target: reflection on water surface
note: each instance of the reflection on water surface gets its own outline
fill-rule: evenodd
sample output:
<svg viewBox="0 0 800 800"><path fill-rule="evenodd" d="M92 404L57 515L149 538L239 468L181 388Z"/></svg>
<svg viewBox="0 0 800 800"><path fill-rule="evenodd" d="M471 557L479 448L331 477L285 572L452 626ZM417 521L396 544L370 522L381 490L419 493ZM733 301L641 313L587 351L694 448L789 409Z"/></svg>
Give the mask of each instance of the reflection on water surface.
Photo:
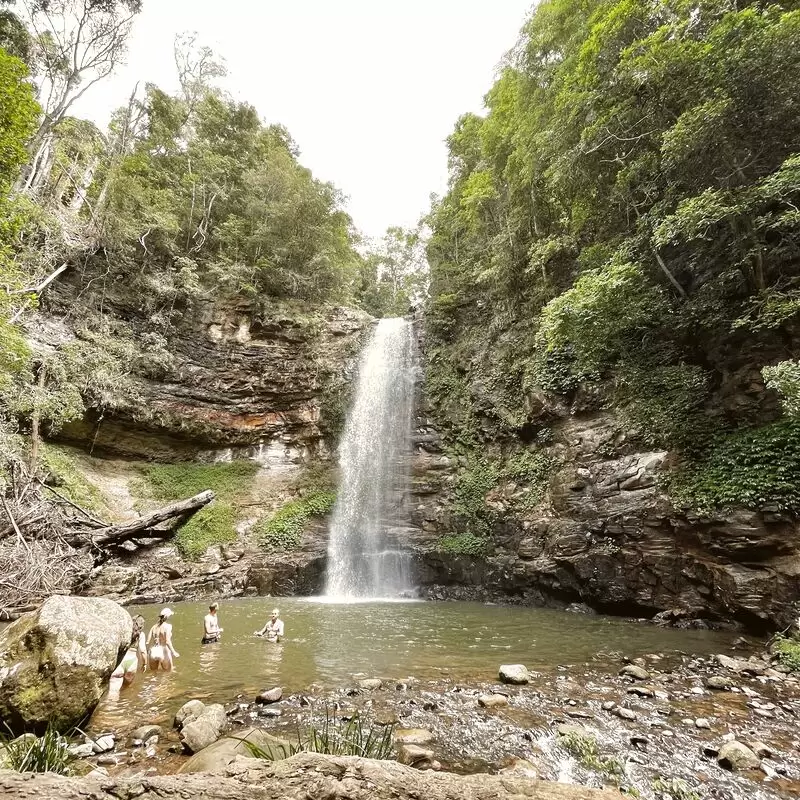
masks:
<svg viewBox="0 0 800 800"><path fill-rule="evenodd" d="M532 670L546 671L558 665L591 661L600 653L617 651L633 657L644 653L679 651L702 654L720 651L730 644L732 634L704 631L678 631L601 616L588 616L552 610L463 603L369 602L338 605L309 598L250 598L220 602L219 618L225 633L220 644L200 645L206 603L179 603L172 605L175 648L180 652L174 673L140 674L132 688L123 691L119 701L104 701L93 719L92 727L122 728L147 721L169 722L176 709L188 699L227 702L244 693L249 699L262 689L277 685L287 694L307 688L312 683L331 688L349 684L357 674L389 680L447 678L458 682L495 680L501 663L524 663ZM275 645L253 635L277 604L287 629L284 642ZM130 612L144 614L149 627L157 619L158 606L131 608Z"/></svg>

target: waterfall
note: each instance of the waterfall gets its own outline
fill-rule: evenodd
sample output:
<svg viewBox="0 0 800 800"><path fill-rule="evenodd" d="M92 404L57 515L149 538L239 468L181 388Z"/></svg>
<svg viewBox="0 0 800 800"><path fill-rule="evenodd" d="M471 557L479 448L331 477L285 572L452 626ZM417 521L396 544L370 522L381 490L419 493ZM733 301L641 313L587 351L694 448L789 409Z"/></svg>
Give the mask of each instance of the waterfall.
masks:
<svg viewBox="0 0 800 800"><path fill-rule="evenodd" d="M339 450L340 486L332 517L329 539L326 596L347 599L389 597L406 594L411 590L410 553L401 549L392 532L402 520L407 494L407 479L414 406L415 350L411 323L401 318L379 320L361 357L354 403L348 414Z"/></svg>

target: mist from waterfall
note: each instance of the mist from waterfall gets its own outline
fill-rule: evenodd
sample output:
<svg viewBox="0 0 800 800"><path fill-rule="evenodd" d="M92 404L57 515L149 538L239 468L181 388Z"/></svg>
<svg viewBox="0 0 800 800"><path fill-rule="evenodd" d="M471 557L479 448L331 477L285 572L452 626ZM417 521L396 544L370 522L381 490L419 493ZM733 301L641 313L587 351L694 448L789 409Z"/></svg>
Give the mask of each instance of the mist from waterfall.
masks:
<svg viewBox="0 0 800 800"><path fill-rule="evenodd" d="M348 414L339 450L340 484L331 522L328 556L326 594L330 599L346 600L395 597L409 594L412 589L409 552L402 549L394 534L402 520L408 484L408 467L413 419L416 360L412 324L404 318L379 320L361 357L354 402Z"/></svg>

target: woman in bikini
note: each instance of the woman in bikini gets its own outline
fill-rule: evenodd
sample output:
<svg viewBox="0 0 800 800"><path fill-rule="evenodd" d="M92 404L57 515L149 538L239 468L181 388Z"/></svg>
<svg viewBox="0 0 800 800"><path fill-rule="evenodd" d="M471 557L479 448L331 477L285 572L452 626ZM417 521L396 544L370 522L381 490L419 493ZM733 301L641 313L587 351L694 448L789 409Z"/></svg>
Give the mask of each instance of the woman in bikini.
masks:
<svg viewBox="0 0 800 800"><path fill-rule="evenodd" d="M151 628L148 636L149 646L149 663L151 670L156 670L160 667L164 671L172 670L175 658L179 657L179 653L174 648L172 642L172 624L166 621L174 614L170 608L164 608L159 615L159 621Z"/></svg>
<svg viewBox="0 0 800 800"><path fill-rule="evenodd" d="M134 680L138 671L147 669L147 658L146 641L144 631L145 619L140 615L133 617L133 630L130 644L123 658L112 674L109 685L109 694L113 697L118 695L121 688L129 686Z"/></svg>

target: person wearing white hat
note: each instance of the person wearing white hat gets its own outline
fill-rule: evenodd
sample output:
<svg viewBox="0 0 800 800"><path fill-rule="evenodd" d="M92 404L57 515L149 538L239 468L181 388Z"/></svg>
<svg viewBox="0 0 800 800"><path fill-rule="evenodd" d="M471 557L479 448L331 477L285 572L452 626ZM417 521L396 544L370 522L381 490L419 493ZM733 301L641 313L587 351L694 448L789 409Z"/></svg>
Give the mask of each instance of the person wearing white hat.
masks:
<svg viewBox="0 0 800 800"><path fill-rule="evenodd" d="M149 652L149 665L151 670L161 669L167 671L173 670L174 658L179 657L179 653L174 649L172 642L172 624L167 621L174 613L170 608L164 608L160 613L158 622L150 630L148 637L150 643Z"/></svg>

